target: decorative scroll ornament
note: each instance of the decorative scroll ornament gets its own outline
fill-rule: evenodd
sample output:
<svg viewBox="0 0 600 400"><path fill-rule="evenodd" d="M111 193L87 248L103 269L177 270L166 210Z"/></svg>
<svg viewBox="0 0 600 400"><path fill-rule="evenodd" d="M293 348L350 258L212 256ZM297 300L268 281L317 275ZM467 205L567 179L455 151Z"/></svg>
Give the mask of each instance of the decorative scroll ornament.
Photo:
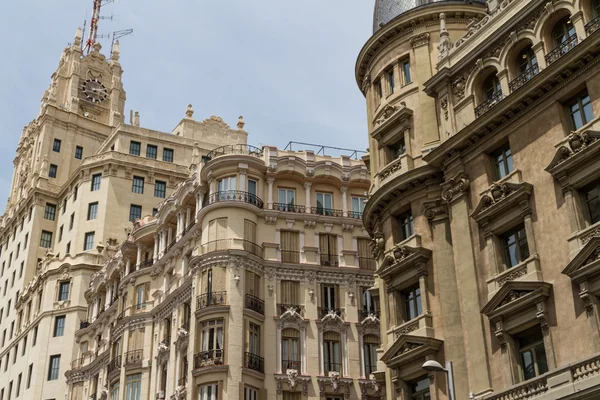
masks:
<svg viewBox="0 0 600 400"><path fill-rule="evenodd" d="M441 196L445 201L450 202L454 197L456 195L467 191L469 187L469 180L464 172L461 172L441 185L443 189Z"/></svg>

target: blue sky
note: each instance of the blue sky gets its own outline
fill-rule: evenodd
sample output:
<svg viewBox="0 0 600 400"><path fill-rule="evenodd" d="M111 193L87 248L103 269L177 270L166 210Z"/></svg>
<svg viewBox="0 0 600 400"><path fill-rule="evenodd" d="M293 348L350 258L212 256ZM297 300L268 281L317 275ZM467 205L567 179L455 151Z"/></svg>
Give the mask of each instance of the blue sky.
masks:
<svg viewBox="0 0 600 400"><path fill-rule="evenodd" d="M121 0L103 7L104 15L113 15L113 21L101 21L100 34L133 27L134 34L121 40L121 61L124 71L123 83L127 92L126 108L140 111L142 127L170 132L184 115L188 103L193 104L197 120L217 114L233 127L239 115L244 115L250 144L285 146L290 140L316 143L364 150L367 146L367 133L365 101L354 80L354 66L357 55L371 33L373 0ZM12 177L13 161L21 131L39 112L40 99L58 63L62 49L73 39L76 28L89 18L93 0L21 0L0 2L0 14L4 17L0 27L0 45L4 58L0 72L0 130L4 144L0 149L0 210L4 209ZM110 41L103 40L104 52L109 53Z"/></svg>

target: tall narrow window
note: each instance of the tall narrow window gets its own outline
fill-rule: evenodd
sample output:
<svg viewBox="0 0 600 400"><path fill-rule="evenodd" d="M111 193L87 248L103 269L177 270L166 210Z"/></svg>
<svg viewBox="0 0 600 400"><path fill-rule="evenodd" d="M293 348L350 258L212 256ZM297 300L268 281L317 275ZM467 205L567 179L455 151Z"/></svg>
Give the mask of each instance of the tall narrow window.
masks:
<svg viewBox="0 0 600 400"><path fill-rule="evenodd" d="M59 139L54 139L53 146L53 151L59 153L61 149L61 140Z"/></svg>
<svg viewBox="0 0 600 400"><path fill-rule="evenodd" d="M202 322L202 344L201 363L205 365L209 364L213 364L215 360L222 360L223 356L223 320L219 319Z"/></svg>
<svg viewBox="0 0 600 400"><path fill-rule="evenodd" d="M374 83L377 99L378 104L380 104L383 96L383 90L381 80L378 80L378 81Z"/></svg>
<svg viewBox="0 0 600 400"><path fill-rule="evenodd" d="M404 85L408 85L412 82L410 64L410 60L406 60L402 61L402 69Z"/></svg>
<svg viewBox="0 0 600 400"><path fill-rule="evenodd" d="M341 356L340 351L340 335L335 332L328 331L323 333L323 354L324 368L326 375L330 372L337 372L341 374L342 370Z"/></svg>
<svg viewBox="0 0 600 400"><path fill-rule="evenodd" d="M294 329L287 328L282 330L282 346L281 350L282 364L282 372L285 373L289 369L293 369L301 372L300 357L300 340L299 342L300 335L298 331Z"/></svg>
<svg viewBox="0 0 600 400"><path fill-rule="evenodd" d="M322 215L326 215L330 216L333 215L332 208L333 208L332 195L329 193L318 193L317 191L316 196L317 205L316 209L316 213Z"/></svg>
<svg viewBox="0 0 600 400"><path fill-rule="evenodd" d="M95 232L87 232L86 234L85 232L84 243L84 251L90 250L93 249L95 236Z"/></svg>
<svg viewBox="0 0 600 400"><path fill-rule="evenodd" d="M324 233L326 234L321 233L319 236L319 241L320 259L321 265L326 266L338 266L337 235L330 234Z"/></svg>
<svg viewBox="0 0 600 400"><path fill-rule="evenodd" d="M529 251L525 228L521 225L501 235L504 252L505 262L508 268L512 267L529 258Z"/></svg>
<svg viewBox="0 0 600 400"><path fill-rule="evenodd" d="M97 217L98 206L98 202L92 202L94 203L89 203L88 206L87 220L95 220Z"/></svg>
<svg viewBox="0 0 600 400"><path fill-rule="evenodd" d="M166 196L166 182L156 180L155 183L154 196L160 198L165 198Z"/></svg>
<svg viewBox="0 0 600 400"><path fill-rule="evenodd" d="M362 311L361 320L372 314L376 313L375 303L372 295L369 291L367 287L362 287Z"/></svg>
<svg viewBox="0 0 600 400"><path fill-rule="evenodd" d="M134 193L143 194L144 192L144 177L135 176L133 177L132 186L132 192Z"/></svg>
<svg viewBox="0 0 600 400"><path fill-rule="evenodd" d="M331 311L335 311L337 307L337 291L335 285L328 285L324 284L322 287L323 294L322 301L323 315Z"/></svg>
<svg viewBox="0 0 600 400"><path fill-rule="evenodd" d="M387 78L389 93L390 95L394 93L395 82L394 75L394 71L395 70L391 69L387 71L386 76L387 74Z"/></svg>
<svg viewBox="0 0 600 400"><path fill-rule="evenodd" d="M495 151L490 155L492 159L494 168L494 176L495 180L499 180L503 178L513 172L513 162L512 153L510 148L508 144L502 146Z"/></svg>
<svg viewBox="0 0 600 400"><path fill-rule="evenodd" d="M282 211L295 211L295 206L294 208L295 200L295 190L291 189L278 188L278 209Z"/></svg>
<svg viewBox="0 0 600 400"><path fill-rule="evenodd" d="M483 101L489 100L497 96L497 94L502 93L501 85L496 73L492 73L484 80L483 87Z"/></svg>
<svg viewBox="0 0 600 400"><path fill-rule="evenodd" d="M50 203L46 203L45 209L44 218L48 220L54 221L56 216L56 205Z"/></svg>
<svg viewBox="0 0 600 400"><path fill-rule="evenodd" d="M59 316L55 317L55 320L53 333L53 337L59 337L64 335L64 331L66 319L66 316L62 315L64 316Z"/></svg>
<svg viewBox="0 0 600 400"><path fill-rule="evenodd" d="M26 388L29 389L31 385L32 369L33 371L33 364L30 364L28 370L27 381Z"/></svg>
<svg viewBox="0 0 600 400"><path fill-rule="evenodd" d="M141 147L141 143L136 141L131 141L130 143L130 147L129 154L133 155L138 156L140 155Z"/></svg>
<svg viewBox="0 0 600 400"><path fill-rule="evenodd" d="M52 246L52 232L50 232L43 230L41 234L40 241L40 247L45 248L51 248Z"/></svg>
<svg viewBox="0 0 600 400"><path fill-rule="evenodd" d="M257 181L252 179L248 179L247 183L248 189L248 193L255 196L257 195Z"/></svg>
<svg viewBox="0 0 600 400"><path fill-rule="evenodd" d="M430 381L428 377L423 377L411 382L408 382L408 384L410 395L410 400L430 400L431 397L430 392Z"/></svg>
<svg viewBox="0 0 600 400"><path fill-rule="evenodd" d="M57 165L53 164L50 164L49 171L49 172L48 176L51 178L56 178L57 176Z"/></svg>
<svg viewBox="0 0 600 400"><path fill-rule="evenodd" d="M134 221L137 219L141 219L142 210L142 206L138 205L131 204L130 206L129 221L133 222Z"/></svg>
<svg viewBox="0 0 600 400"><path fill-rule="evenodd" d="M248 352L253 355L260 355L260 326L253 323L249 323L249 331L248 348Z"/></svg>
<svg viewBox="0 0 600 400"><path fill-rule="evenodd" d="M581 189L580 192L582 199L585 204L589 223L592 225L600 221L600 181L595 181Z"/></svg>
<svg viewBox="0 0 600 400"><path fill-rule="evenodd" d="M93 176L92 174L91 185L91 191L95 191L100 189L102 175L100 174L94 174Z"/></svg>
<svg viewBox="0 0 600 400"><path fill-rule="evenodd" d="M174 158L174 153L173 149L165 148L163 150L163 161L169 162L173 162Z"/></svg>
<svg viewBox="0 0 600 400"><path fill-rule="evenodd" d="M411 210L409 210L397 216L396 219L397 226L398 228L400 241L406 240L414 234L413 222L413 218Z"/></svg>
<svg viewBox="0 0 600 400"><path fill-rule="evenodd" d="M16 395L16 397L19 397L20 393L20 389L22 380L22 373L19 373L17 380Z"/></svg>
<svg viewBox="0 0 600 400"><path fill-rule="evenodd" d="M125 400L140 400L141 396L141 382L142 374L135 374L133 375L127 375L126 380L126 387Z"/></svg>
<svg viewBox="0 0 600 400"><path fill-rule="evenodd" d="M220 200L227 200L229 195L229 193L227 192L234 191L237 189L236 182L236 177L234 176L230 176L232 177L227 177L222 179L218 181L218 191L220 194Z"/></svg>
<svg viewBox="0 0 600 400"><path fill-rule="evenodd" d="M361 218L363 213L366 202L366 199L363 197L352 196L352 217L357 218Z"/></svg>
<svg viewBox="0 0 600 400"><path fill-rule="evenodd" d="M585 91L576 96L567 103L567 108L570 120L572 130L577 130L593 120L594 116L590 99L589 94Z"/></svg>
<svg viewBox="0 0 600 400"><path fill-rule="evenodd" d="M73 201L74 203L77 199L78 193L78 185L76 185L73 190Z"/></svg>
<svg viewBox="0 0 600 400"><path fill-rule="evenodd" d="M59 379L60 365L60 363L61 355L51 355L50 358L48 374L48 381L55 380Z"/></svg>
<svg viewBox="0 0 600 400"><path fill-rule="evenodd" d="M153 145L147 145L146 152L146 157L152 159L156 159L157 157L157 146Z"/></svg>
<svg viewBox="0 0 600 400"><path fill-rule="evenodd" d="M82 159L83 149L84 148L80 146L76 146L75 153L75 158L78 159Z"/></svg>
<svg viewBox="0 0 600 400"><path fill-rule="evenodd" d="M59 289L59 294L58 301L64 301L69 299L70 281L63 281L65 282L60 282Z"/></svg>
<svg viewBox="0 0 600 400"><path fill-rule="evenodd" d="M199 389L198 400L218 400L218 388L217 384L207 384L209 385L204 385L199 387Z"/></svg>
<svg viewBox="0 0 600 400"><path fill-rule="evenodd" d="M280 244L281 258L282 262L287 263L294 263L296 264L300 262L299 241L299 233L297 232L281 230L280 233Z"/></svg>
<svg viewBox="0 0 600 400"><path fill-rule="evenodd" d="M537 325L517 335L516 336L519 354L520 356L520 366L524 380L530 379L545 373L548 371L548 366L541 328Z"/></svg>
<svg viewBox="0 0 600 400"><path fill-rule="evenodd" d="M418 284L401 291L401 294L403 299L404 305L404 315L405 321L409 321L421 315L422 313L421 298L421 294L420 289Z"/></svg>
<svg viewBox="0 0 600 400"><path fill-rule="evenodd" d="M365 377L369 377L371 374L377 370L377 355L376 351L379 346L379 338L374 335L365 335L363 338L364 365L365 371Z"/></svg>

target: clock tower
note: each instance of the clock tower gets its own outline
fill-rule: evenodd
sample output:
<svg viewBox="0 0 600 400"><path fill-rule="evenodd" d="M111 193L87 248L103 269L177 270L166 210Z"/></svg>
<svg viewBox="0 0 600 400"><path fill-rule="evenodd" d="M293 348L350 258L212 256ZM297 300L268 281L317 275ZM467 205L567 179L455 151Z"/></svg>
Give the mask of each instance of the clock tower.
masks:
<svg viewBox="0 0 600 400"><path fill-rule="evenodd" d="M78 114L86 118L114 127L120 123L124 122L124 106L126 98L121 79L123 71L119 62L120 52L119 42L115 43L114 49L109 60L101 52L101 46L98 42L94 44L91 52L84 56L82 48L82 30L78 29L72 44L63 51L57 71L52 75L52 81L42 100L42 108L52 105L66 111Z"/></svg>

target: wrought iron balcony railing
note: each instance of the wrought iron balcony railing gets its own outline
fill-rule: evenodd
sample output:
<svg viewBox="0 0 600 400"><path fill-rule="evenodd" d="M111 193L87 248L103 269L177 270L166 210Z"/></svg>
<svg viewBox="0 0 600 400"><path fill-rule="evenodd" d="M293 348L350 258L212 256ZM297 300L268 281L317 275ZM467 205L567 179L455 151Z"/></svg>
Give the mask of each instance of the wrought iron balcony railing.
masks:
<svg viewBox="0 0 600 400"><path fill-rule="evenodd" d="M586 34L589 36L600 28L600 14L587 24L585 26Z"/></svg>
<svg viewBox="0 0 600 400"><path fill-rule="evenodd" d="M577 35L573 35L567 39L562 43L545 55L547 64L549 65L556 61L566 54L575 47L578 43L578 39Z"/></svg>
<svg viewBox="0 0 600 400"><path fill-rule="evenodd" d="M264 307L264 300L261 299L255 296L250 294L246 294L245 297L245 308L252 310L258 313L263 315L265 314Z"/></svg>
<svg viewBox="0 0 600 400"><path fill-rule="evenodd" d="M110 373L117 370L121 368L121 355L114 357L109 363L107 366L107 371L110 375Z"/></svg>
<svg viewBox="0 0 600 400"><path fill-rule="evenodd" d="M243 240L243 246L244 250L248 252L261 258L263 258L263 247L257 244L247 240Z"/></svg>
<svg viewBox="0 0 600 400"><path fill-rule="evenodd" d="M245 354L245 361L244 365L245 367L259 372L264 373L264 359L258 355L247 352Z"/></svg>
<svg viewBox="0 0 600 400"><path fill-rule="evenodd" d="M318 307L318 314L320 319L324 318L328 314L333 312L334 313L341 318L343 318L344 310L343 308L338 308L322 307Z"/></svg>
<svg viewBox="0 0 600 400"><path fill-rule="evenodd" d="M220 191L210 194L205 202L205 206L220 202L242 202L253 205L260 209L262 209L264 205L263 200L256 195L248 192L235 190L228 190L226 191Z"/></svg>
<svg viewBox="0 0 600 400"><path fill-rule="evenodd" d="M138 269L138 270L147 268L152 266L154 262L154 260L153 259L150 259L143 261L139 264Z"/></svg>
<svg viewBox="0 0 600 400"><path fill-rule="evenodd" d="M143 358L143 351L144 350L140 349L138 350L134 350L126 352L124 356L125 360L124 364L125 366L134 364L139 363L141 363Z"/></svg>
<svg viewBox="0 0 600 400"><path fill-rule="evenodd" d="M522 86L530 80L539 73L539 68L538 64L535 64L521 73L521 74L509 83L509 87L511 92L513 92Z"/></svg>
<svg viewBox="0 0 600 400"><path fill-rule="evenodd" d="M212 365L218 365L223 364L224 356L224 349L214 349L210 350L201 352L194 355L194 368L196 369Z"/></svg>
<svg viewBox="0 0 600 400"><path fill-rule="evenodd" d="M277 211L289 212L296 213L305 213L306 211L306 207L304 206L294 204L282 203L273 203L273 209Z"/></svg>
<svg viewBox="0 0 600 400"><path fill-rule="evenodd" d="M227 291L219 291L217 292L211 292L202 294L197 296L197 305L196 309L199 310L204 309L210 307L225 305L227 304L226 299Z"/></svg>
<svg viewBox="0 0 600 400"><path fill-rule="evenodd" d="M220 239L218 240L213 240L201 245L202 254L205 254L218 251L224 251L232 248L233 244L233 239Z"/></svg>
<svg viewBox="0 0 600 400"><path fill-rule="evenodd" d="M280 250L281 254L281 261L285 263L290 263L299 264L300 262L300 252L298 251L282 250Z"/></svg>
<svg viewBox="0 0 600 400"><path fill-rule="evenodd" d="M195 225L195 221L192 221L183 231L182 235L184 235L188 233Z"/></svg>
<svg viewBox="0 0 600 400"><path fill-rule="evenodd" d="M363 257L359 256L358 258L359 264L359 268L361 269L375 271L377 266L377 264L375 259L371 257Z"/></svg>
<svg viewBox="0 0 600 400"><path fill-rule="evenodd" d="M282 360L282 372L285 373L288 369L292 369L298 371L299 374L301 370L301 362L296 360Z"/></svg>
<svg viewBox="0 0 600 400"><path fill-rule="evenodd" d="M475 108L475 112L476 118L480 117L492 108L501 101L502 101L504 97L502 91L498 90L487 99L480 104L480 105Z"/></svg>
<svg viewBox="0 0 600 400"><path fill-rule="evenodd" d="M87 320L84 320L80 321L80 329L84 329L87 328L90 324L91 323Z"/></svg>
<svg viewBox="0 0 600 400"><path fill-rule="evenodd" d="M348 211L348 217L351 218L358 219L362 219L363 213L363 212L352 211Z"/></svg>
<svg viewBox="0 0 600 400"><path fill-rule="evenodd" d="M85 363L85 357L84 357L73 360L71 363L71 369L74 370L79 369L83 367Z"/></svg>
<svg viewBox="0 0 600 400"><path fill-rule="evenodd" d="M213 150L203 157L204 161L207 162L217 157L225 155L233 155L237 154L248 155L252 155L258 157L263 157L263 149L254 146L243 144L236 144L234 145L227 145L219 147Z"/></svg>
<svg viewBox="0 0 600 400"><path fill-rule="evenodd" d="M318 207L311 207L311 213L320 215L338 217L343 217L343 210L332 209L328 208Z"/></svg>
<svg viewBox="0 0 600 400"><path fill-rule="evenodd" d="M323 254L323 252L320 256L320 264L323 266L331 266L336 267L339 265L338 256L334 254Z"/></svg>

